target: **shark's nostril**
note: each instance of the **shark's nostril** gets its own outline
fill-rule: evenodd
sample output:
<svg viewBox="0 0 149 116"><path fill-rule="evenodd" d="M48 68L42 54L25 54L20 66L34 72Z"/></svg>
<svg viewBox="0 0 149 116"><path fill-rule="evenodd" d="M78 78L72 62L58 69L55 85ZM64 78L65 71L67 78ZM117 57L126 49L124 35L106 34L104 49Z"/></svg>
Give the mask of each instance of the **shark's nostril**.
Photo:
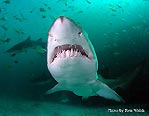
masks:
<svg viewBox="0 0 149 116"><path fill-rule="evenodd" d="M64 16L60 16L60 19L63 24Z"/></svg>

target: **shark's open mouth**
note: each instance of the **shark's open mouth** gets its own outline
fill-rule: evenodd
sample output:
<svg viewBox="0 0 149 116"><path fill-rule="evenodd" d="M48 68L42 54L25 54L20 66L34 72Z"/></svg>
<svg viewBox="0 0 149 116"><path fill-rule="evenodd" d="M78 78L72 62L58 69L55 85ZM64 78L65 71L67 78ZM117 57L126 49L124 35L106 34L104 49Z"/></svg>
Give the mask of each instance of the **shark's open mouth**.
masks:
<svg viewBox="0 0 149 116"><path fill-rule="evenodd" d="M84 56L89 59L91 59L82 47L83 46L78 45L74 45L67 44L63 45L55 47L53 54L51 58L51 63L56 59L54 58L59 58L74 57L80 57Z"/></svg>

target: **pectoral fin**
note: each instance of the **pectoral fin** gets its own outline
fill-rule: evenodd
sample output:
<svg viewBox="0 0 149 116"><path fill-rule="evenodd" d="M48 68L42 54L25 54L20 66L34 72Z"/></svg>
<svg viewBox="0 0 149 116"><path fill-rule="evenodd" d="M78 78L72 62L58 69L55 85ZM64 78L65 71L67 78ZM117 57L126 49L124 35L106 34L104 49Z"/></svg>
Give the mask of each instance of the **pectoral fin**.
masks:
<svg viewBox="0 0 149 116"><path fill-rule="evenodd" d="M50 94L58 91L64 90L64 88L59 84L56 85L51 89L46 92L46 94Z"/></svg>
<svg viewBox="0 0 149 116"><path fill-rule="evenodd" d="M113 90L105 84L99 81L100 80L95 80L94 84L92 85L93 87L92 86L93 92L94 90L96 94L105 98L114 100L120 102L124 102L123 98L121 97Z"/></svg>

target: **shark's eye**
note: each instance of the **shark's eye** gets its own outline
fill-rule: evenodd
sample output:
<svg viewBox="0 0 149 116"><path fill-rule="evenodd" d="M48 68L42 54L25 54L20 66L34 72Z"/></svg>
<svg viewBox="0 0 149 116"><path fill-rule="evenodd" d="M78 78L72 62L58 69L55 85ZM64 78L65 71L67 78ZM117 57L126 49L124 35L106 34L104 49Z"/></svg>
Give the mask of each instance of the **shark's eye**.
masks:
<svg viewBox="0 0 149 116"><path fill-rule="evenodd" d="M55 41L57 41L50 32L49 34L49 37Z"/></svg>
<svg viewBox="0 0 149 116"><path fill-rule="evenodd" d="M80 35L83 33L81 31L77 33Z"/></svg>

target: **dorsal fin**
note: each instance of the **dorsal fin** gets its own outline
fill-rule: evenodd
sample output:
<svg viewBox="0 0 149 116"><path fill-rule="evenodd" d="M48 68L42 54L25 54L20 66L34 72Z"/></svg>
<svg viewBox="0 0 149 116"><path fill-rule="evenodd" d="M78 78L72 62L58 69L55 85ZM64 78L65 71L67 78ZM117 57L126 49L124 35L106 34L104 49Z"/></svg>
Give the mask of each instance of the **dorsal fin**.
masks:
<svg viewBox="0 0 149 116"><path fill-rule="evenodd" d="M40 43L41 41L42 43L42 38L40 38L36 41Z"/></svg>
<svg viewBox="0 0 149 116"><path fill-rule="evenodd" d="M29 35L27 39L26 40L26 41L30 41L31 39L31 37Z"/></svg>

